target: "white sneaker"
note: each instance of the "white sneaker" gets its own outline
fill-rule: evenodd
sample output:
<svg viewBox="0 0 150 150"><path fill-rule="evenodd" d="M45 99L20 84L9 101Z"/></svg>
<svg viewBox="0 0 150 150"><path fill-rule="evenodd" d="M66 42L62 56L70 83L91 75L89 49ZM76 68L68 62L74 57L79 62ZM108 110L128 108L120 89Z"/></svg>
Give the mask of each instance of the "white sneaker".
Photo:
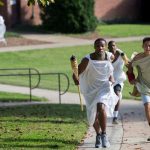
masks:
<svg viewBox="0 0 150 150"><path fill-rule="evenodd" d="M106 134L103 134L101 135L102 147L109 148L110 146L110 144L108 138Z"/></svg>
<svg viewBox="0 0 150 150"><path fill-rule="evenodd" d="M101 144L101 135L97 135L96 138L95 148L101 148L102 147Z"/></svg>

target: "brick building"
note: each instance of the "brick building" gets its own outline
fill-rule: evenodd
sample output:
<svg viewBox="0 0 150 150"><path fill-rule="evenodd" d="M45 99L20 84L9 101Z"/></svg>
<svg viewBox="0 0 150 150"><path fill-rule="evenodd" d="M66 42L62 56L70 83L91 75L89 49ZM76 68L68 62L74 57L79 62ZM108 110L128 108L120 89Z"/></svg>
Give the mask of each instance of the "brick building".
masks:
<svg viewBox="0 0 150 150"><path fill-rule="evenodd" d="M27 0L2 0L4 4L3 6L0 6L0 15L2 15L4 17L5 23L8 28L15 26L17 24L30 24L37 25L41 24L40 14L40 10L37 4L34 6L27 6Z"/></svg>
<svg viewBox="0 0 150 150"><path fill-rule="evenodd" d="M95 14L97 18L103 21L121 21L126 22L126 21L130 22L137 21L140 19L141 9L141 0L95 0Z"/></svg>
<svg viewBox="0 0 150 150"><path fill-rule="evenodd" d="M145 11L146 5L148 6L149 3L145 5L146 1L150 1L148 0L95 0L95 5L94 12L95 10L95 15L99 20L106 21L112 21L133 22L140 21L144 15ZM39 5L31 6L27 6L27 0L1 0L4 2L4 6L1 6L0 9L0 15L2 15L4 17L6 26L9 27L15 26L17 24L31 24L38 25L42 23L40 17L40 10L38 6Z"/></svg>

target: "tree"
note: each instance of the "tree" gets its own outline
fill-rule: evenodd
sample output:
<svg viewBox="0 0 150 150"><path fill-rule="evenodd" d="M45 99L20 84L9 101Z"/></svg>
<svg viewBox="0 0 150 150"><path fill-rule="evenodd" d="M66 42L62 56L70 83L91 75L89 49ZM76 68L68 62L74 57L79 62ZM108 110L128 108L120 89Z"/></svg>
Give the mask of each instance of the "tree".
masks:
<svg viewBox="0 0 150 150"><path fill-rule="evenodd" d="M28 0L28 3L26 4L30 5L34 5L36 2L40 5L41 5L45 6L51 4L49 3L54 3L54 0Z"/></svg>
<svg viewBox="0 0 150 150"><path fill-rule="evenodd" d="M3 6L3 2L0 0L0 6Z"/></svg>
<svg viewBox="0 0 150 150"><path fill-rule="evenodd" d="M54 0L28 0L27 4L30 5L34 5L36 2L40 5L44 5L42 6L48 5L49 5L49 4L54 2ZM0 0L0 6L3 6L3 4L2 0Z"/></svg>
<svg viewBox="0 0 150 150"><path fill-rule="evenodd" d="M90 31L94 31L97 25L97 20L95 16L94 15L94 0L55 0L55 3L52 3L51 5L43 7L41 7L41 16L43 23L44 29L50 30L55 32L68 33L82 33Z"/></svg>

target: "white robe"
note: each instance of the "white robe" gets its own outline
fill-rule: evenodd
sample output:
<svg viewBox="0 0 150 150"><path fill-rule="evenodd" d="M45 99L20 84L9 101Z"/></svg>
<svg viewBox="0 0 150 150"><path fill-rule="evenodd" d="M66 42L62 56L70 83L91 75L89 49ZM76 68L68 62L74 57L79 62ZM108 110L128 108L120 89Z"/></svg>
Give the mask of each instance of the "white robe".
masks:
<svg viewBox="0 0 150 150"><path fill-rule="evenodd" d="M97 103L101 103L105 104L106 112L108 117L113 117L113 113L114 109L115 106L118 101L118 98L114 92L110 82L109 83L109 78L113 73L113 67L110 61L104 60L106 61L92 60L90 59L90 55L86 56L89 60L88 64L84 72L80 74L79 79L79 80L81 91L85 99L87 111L87 116L89 123L89 125L93 125L95 120L97 109Z"/></svg>
<svg viewBox="0 0 150 150"><path fill-rule="evenodd" d="M127 78L126 79L126 75L124 71L123 72L124 62L121 56L119 56L116 61L112 63L112 64L114 68L113 74L114 78L115 81L114 86L117 84L120 84L123 90L124 82Z"/></svg>

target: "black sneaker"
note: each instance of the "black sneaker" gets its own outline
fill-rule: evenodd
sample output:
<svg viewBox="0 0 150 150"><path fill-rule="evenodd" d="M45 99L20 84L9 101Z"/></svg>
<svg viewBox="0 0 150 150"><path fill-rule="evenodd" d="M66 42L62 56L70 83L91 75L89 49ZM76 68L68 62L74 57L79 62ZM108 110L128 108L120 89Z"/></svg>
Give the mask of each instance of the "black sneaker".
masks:
<svg viewBox="0 0 150 150"><path fill-rule="evenodd" d="M115 117L114 116L112 123L115 124L119 124L118 119Z"/></svg>
<svg viewBox="0 0 150 150"><path fill-rule="evenodd" d="M148 137L147 141L150 141L150 137Z"/></svg>
<svg viewBox="0 0 150 150"><path fill-rule="evenodd" d="M101 135L97 135L96 138L95 148L101 148Z"/></svg>

